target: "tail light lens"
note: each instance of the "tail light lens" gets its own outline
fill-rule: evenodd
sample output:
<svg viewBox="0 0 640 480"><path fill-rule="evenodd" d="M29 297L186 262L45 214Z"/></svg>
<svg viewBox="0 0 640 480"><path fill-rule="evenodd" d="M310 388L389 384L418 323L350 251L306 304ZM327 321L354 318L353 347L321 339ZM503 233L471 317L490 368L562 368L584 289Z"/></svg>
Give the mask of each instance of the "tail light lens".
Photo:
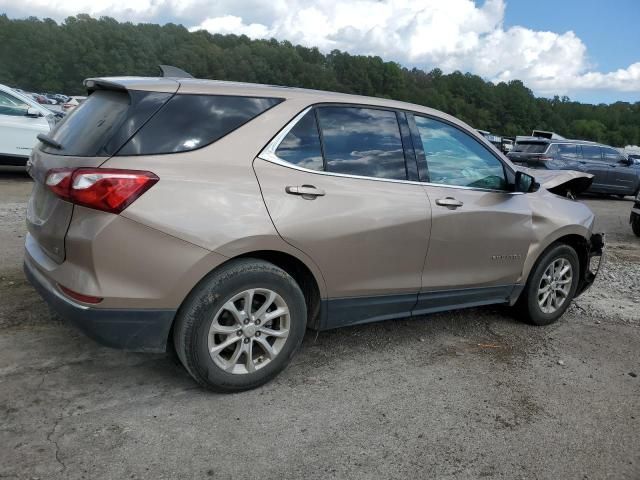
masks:
<svg viewBox="0 0 640 480"><path fill-rule="evenodd" d="M63 293L69 297L76 300L86 303L96 304L101 302L104 298L79 293L66 287L62 285L58 284L58 286Z"/></svg>
<svg viewBox="0 0 640 480"><path fill-rule="evenodd" d="M45 184L59 197L72 203L107 212L118 214L138 198L159 180L155 174L145 171L114 169L80 168L78 169L53 169L47 173Z"/></svg>

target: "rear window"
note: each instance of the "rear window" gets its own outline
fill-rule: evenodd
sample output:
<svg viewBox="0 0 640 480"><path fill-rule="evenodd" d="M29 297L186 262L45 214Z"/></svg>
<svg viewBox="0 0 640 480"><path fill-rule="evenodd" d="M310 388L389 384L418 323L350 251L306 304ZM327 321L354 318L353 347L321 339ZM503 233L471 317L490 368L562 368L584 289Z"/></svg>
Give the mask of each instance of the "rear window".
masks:
<svg viewBox="0 0 640 480"><path fill-rule="evenodd" d="M59 124L48 136L62 145L62 149L56 149L46 144L41 145L42 150L52 154L75 156L141 155L180 152L197 149L214 142L281 101L282 99L207 95L174 95L170 93L155 92L99 90L93 93Z"/></svg>
<svg viewBox="0 0 640 480"><path fill-rule="evenodd" d="M49 136L62 145L63 149L56 149L45 144L41 147L46 153L76 156L101 156L113 154L105 150L106 145L118 130L126 118L130 105L130 98L126 92L112 91L96 91L81 105L56 126Z"/></svg>
<svg viewBox="0 0 640 480"><path fill-rule="evenodd" d="M513 149L514 152L533 153L544 153L548 147L548 143L544 142L516 142Z"/></svg>

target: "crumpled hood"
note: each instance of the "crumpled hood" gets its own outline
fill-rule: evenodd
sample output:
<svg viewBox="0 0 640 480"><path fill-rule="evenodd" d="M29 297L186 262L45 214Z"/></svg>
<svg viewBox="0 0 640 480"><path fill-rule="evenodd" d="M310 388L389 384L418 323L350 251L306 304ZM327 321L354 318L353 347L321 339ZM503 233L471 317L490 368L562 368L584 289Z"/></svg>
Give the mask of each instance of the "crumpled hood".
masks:
<svg viewBox="0 0 640 480"><path fill-rule="evenodd" d="M517 169L534 177L536 182L540 184L542 188L544 188L554 193L564 196L568 193L575 195L585 191L591 186L594 176L588 173L569 170L541 170L521 167Z"/></svg>

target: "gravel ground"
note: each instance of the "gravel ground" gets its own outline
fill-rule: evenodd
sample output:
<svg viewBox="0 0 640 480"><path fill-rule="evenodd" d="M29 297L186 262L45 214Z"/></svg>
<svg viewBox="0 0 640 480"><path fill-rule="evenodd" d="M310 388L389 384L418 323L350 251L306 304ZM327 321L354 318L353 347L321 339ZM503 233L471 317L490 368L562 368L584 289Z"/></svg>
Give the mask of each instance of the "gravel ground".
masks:
<svg viewBox="0 0 640 480"><path fill-rule="evenodd" d="M198 388L171 356L124 353L104 348L50 317L47 308L23 278L21 267L25 204L31 185L25 175L0 173L0 443L0 478L50 479L199 478L339 478L362 479L373 478L640 479L640 247L627 222L632 200L584 198L598 216L598 226L608 233L607 260L595 285L577 301L558 323L541 329L516 322L505 308L491 307L444 313L423 318L367 325L308 335L292 365L273 382L257 390L233 395L214 395Z"/></svg>

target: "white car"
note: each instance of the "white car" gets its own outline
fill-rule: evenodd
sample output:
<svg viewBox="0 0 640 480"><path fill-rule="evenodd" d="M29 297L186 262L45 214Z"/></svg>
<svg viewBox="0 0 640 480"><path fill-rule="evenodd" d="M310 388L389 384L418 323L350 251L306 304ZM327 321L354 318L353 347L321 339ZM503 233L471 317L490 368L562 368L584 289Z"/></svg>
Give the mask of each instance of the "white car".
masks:
<svg viewBox="0 0 640 480"><path fill-rule="evenodd" d="M0 166L25 166L33 148L37 141L37 134L42 133L47 134L56 122L55 115L49 110L28 97L0 83Z"/></svg>

